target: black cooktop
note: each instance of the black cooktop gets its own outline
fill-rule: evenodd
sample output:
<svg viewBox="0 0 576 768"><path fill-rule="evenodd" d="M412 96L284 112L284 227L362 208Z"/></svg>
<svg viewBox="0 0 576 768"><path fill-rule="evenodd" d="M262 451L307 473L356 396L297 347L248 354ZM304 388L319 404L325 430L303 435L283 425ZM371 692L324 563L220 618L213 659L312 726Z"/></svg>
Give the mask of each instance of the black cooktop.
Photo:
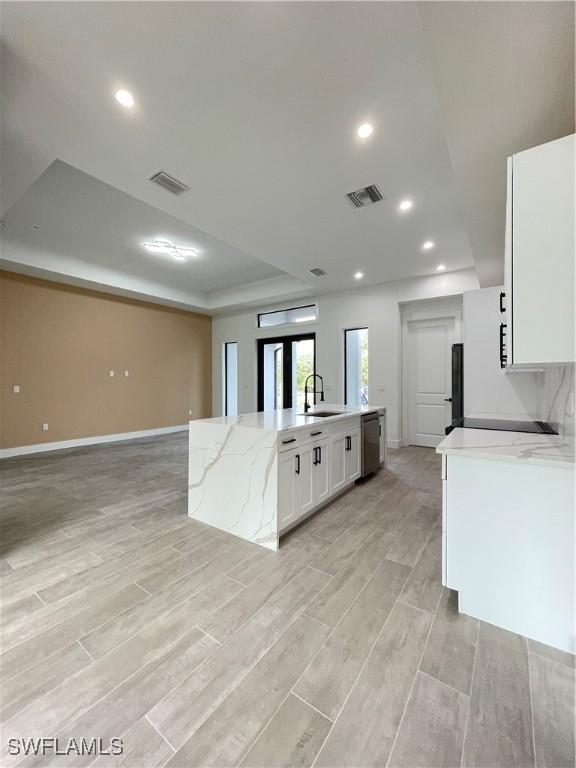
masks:
<svg viewBox="0 0 576 768"><path fill-rule="evenodd" d="M452 425L445 430L448 435L455 427L478 429L508 431L557 435L557 431L548 423L540 421L527 421L495 419L471 418L466 417L453 420Z"/></svg>

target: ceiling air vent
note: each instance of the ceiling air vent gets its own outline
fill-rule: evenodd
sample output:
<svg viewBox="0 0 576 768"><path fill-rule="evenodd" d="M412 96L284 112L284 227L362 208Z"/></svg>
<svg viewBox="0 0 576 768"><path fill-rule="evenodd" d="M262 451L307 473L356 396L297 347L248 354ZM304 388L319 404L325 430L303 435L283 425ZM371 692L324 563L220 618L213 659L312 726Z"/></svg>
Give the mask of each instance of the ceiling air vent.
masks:
<svg viewBox="0 0 576 768"><path fill-rule="evenodd" d="M356 208L362 208L379 201L383 200L383 195L375 184L373 184L363 188L359 189L346 195Z"/></svg>
<svg viewBox="0 0 576 768"><path fill-rule="evenodd" d="M157 184L174 195L179 195L189 190L190 188L182 182L173 177L164 171L160 170L152 175L149 180Z"/></svg>
<svg viewBox="0 0 576 768"><path fill-rule="evenodd" d="M323 276L327 274L326 271L321 268L317 267L319 268L314 268L310 270L309 271L314 275L318 277Z"/></svg>

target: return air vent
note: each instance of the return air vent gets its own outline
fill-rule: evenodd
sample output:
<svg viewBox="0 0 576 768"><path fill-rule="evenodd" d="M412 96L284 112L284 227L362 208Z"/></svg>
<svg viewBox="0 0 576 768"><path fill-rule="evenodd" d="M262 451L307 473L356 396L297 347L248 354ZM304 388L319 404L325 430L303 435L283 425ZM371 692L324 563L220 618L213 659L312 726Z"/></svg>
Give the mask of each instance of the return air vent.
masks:
<svg viewBox="0 0 576 768"><path fill-rule="evenodd" d="M326 271L321 268L317 267L319 268L314 268L310 270L309 271L314 275L318 277L323 276L327 274Z"/></svg>
<svg viewBox="0 0 576 768"><path fill-rule="evenodd" d="M382 200L383 196L375 183L364 188L359 189L346 195L356 208L362 208Z"/></svg>
<svg viewBox="0 0 576 768"><path fill-rule="evenodd" d="M179 195L189 190L190 188L182 182L173 177L164 171L160 170L152 175L149 180L175 195Z"/></svg>

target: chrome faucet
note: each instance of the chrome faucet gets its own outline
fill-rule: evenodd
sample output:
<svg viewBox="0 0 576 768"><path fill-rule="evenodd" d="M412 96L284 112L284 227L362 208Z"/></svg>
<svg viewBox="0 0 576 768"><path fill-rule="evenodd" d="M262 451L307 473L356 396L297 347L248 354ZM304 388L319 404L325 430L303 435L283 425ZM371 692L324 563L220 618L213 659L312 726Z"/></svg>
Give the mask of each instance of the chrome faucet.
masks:
<svg viewBox="0 0 576 768"><path fill-rule="evenodd" d="M321 385L320 396L320 400L323 402L325 399L324 394L324 390L323 379L321 375L315 374L311 374L306 378L305 382L304 393L305 391L304 412L307 413L311 407L308 401L308 381L312 378L314 382L312 386L315 387L315 381L316 378L320 379ZM312 394L316 394L317 390L313 387Z"/></svg>

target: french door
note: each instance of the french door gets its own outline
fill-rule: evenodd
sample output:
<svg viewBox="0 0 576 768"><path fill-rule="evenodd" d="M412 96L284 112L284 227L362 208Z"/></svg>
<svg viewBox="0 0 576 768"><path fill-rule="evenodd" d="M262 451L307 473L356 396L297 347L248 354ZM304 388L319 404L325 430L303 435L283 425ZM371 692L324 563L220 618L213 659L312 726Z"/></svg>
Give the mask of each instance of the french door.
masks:
<svg viewBox="0 0 576 768"><path fill-rule="evenodd" d="M258 411L275 410L286 408L304 408L304 386L307 376L315 372L315 333L303 335L258 339ZM315 402L310 394L309 403Z"/></svg>

